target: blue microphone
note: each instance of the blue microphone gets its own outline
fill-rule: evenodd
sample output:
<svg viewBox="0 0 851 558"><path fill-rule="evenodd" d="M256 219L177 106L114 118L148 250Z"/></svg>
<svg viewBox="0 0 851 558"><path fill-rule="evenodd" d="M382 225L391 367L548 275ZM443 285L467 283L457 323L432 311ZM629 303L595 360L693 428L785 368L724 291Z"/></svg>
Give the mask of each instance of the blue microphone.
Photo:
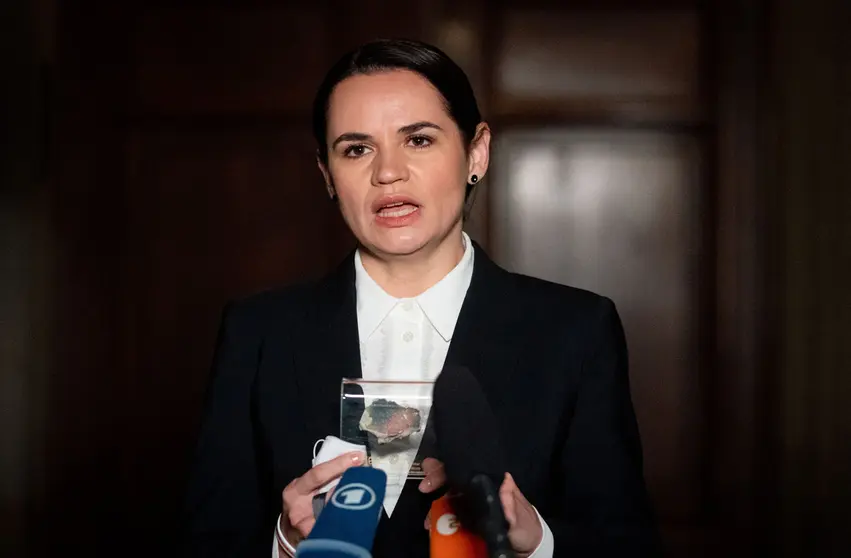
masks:
<svg viewBox="0 0 851 558"><path fill-rule="evenodd" d="M386 473L382 470L369 467L359 466L346 470L307 538L297 546L296 558L371 558L371 550L382 511L387 481Z"/></svg>

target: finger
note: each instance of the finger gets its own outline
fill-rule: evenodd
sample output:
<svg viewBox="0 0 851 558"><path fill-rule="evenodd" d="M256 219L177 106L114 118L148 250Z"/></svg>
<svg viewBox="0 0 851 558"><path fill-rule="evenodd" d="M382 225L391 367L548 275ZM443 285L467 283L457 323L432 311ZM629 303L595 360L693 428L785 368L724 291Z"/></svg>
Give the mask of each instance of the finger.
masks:
<svg viewBox="0 0 851 558"><path fill-rule="evenodd" d="M433 483L431 479L427 476L419 483L418 488L420 492L424 493L428 493L434 490Z"/></svg>
<svg viewBox="0 0 851 558"><path fill-rule="evenodd" d="M512 491L519 491L515 482L512 475L506 471L504 479L504 484L510 487Z"/></svg>
<svg viewBox="0 0 851 558"><path fill-rule="evenodd" d="M444 485L446 481L445 469L442 462L433 458L427 458L423 460L422 466L423 470L426 474L425 478L421 481L418 488L423 493L429 493L438 489Z"/></svg>
<svg viewBox="0 0 851 558"><path fill-rule="evenodd" d="M314 517L311 501L307 501L301 500L289 509L285 517L286 517L289 524L293 526L297 525L306 519Z"/></svg>
<svg viewBox="0 0 851 558"><path fill-rule="evenodd" d="M284 490L282 494L282 499L283 509L289 512L299 507L299 501L305 497L298 491L297 484L298 479L294 479Z"/></svg>
<svg viewBox="0 0 851 558"><path fill-rule="evenodd" d="M508 522L510 527L514 527L516 523L516 511L514 491L514 484L507 473L506 476L500 488L499 493L500 499L506 519Z"/></svg>
<svg viewBox="0 0 851 558"><path fill-rule="evenodd" d="M530 506L532 505L528 501L520 490L513 478L513 476L509 473L507 473L508 480L509 480L513 490L515 498L520 504L524 504Z"/></svg>
<svg viewBox="0 0 851 558"><path fill-rule="evenodd" d="M429 493L439 489L446 483L446 475L442 468L434 471L421 481L419 485L419 490L424 493Z"/></svg>
<svg viewBox="0 0 851 558"><path fill-rule="evenodd" d="M442 469L444 466L442 462L437 459L430 457L426 457L422 462L421 466L426 475L438 469Z"/></svg>
<svg viewBox="0 0 851 558"><path fill-rule="evenodd" d="M429 511L426 516L424 522L424 526L425 530L430 530L430 511Z"/></svg>
<svg viewBox="0 0 851 558"><path fill-rule="evenodd" d="M303 475L296 480L296 487L299 493L303 495L311 494L313 492L344 473L349 467L361 465L365 462L365 456L363 452L350 452L339 456L326 462L317 465L309 470Z"/></svg>
<svg viewBox="0 0 851 558"><path fill-rule="evenodd" d="M518 520L518 516L523 515L530 515L534 516L533 507L525 497L515 482L511 473L506 473L506 485L510 486L513 498L514 506L514 515L516 520Z"/></svg>

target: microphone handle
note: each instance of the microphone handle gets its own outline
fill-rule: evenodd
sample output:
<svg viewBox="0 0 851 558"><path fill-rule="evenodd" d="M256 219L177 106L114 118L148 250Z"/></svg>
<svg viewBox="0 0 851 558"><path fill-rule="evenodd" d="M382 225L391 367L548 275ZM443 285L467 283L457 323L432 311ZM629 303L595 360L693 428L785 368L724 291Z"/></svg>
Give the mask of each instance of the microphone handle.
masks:
<svg viewBox="0 0 851 558"><path fill-rule="evenodd" d="M501 503L498 486L488 474L477 474L472 477L467 489L468 495L468 502L476 508L472 514L476 521L475 530L484 540L487 546L488 558L515 558L515 554L508 537L508 524Z"/></svg>

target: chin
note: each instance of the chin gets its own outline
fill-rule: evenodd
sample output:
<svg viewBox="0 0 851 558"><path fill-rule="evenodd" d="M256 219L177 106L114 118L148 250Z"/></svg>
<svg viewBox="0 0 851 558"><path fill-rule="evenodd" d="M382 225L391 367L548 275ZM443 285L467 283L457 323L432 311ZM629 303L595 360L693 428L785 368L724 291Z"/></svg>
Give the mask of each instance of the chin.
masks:
<svg viewBox="0 0 851 558"><path fill-rule="evenodd" d="M403 256L415 253L424 247L427 243L428 239L417 231L406 231L401 230L381 235L381 238L375 238L371 243L375 250L385 254Z"/></svg>

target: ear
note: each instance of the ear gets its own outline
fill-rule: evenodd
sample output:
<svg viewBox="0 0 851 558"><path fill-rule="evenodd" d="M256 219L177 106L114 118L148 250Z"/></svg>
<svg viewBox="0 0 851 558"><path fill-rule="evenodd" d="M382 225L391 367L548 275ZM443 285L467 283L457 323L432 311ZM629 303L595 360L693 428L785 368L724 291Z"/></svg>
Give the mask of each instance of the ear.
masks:
<svg viewBox="0 0 851 558"><path fill-rule="evenodd" d="M488 169L491 137L491 132L487 123L481 122L477 127L475 136L471 144L468 157L468 182L470 176L474 174L478 176L480 181L484 177Z"/></svg>
<svg viewBox="0 0 851 558"><path fill-rule="evenodd" d="M334 188L330 173L325 163L323 163L317 150L316 158L318 167L323 176L328 194L330 198L334 199L336 196L336 192Z"/></svg>

